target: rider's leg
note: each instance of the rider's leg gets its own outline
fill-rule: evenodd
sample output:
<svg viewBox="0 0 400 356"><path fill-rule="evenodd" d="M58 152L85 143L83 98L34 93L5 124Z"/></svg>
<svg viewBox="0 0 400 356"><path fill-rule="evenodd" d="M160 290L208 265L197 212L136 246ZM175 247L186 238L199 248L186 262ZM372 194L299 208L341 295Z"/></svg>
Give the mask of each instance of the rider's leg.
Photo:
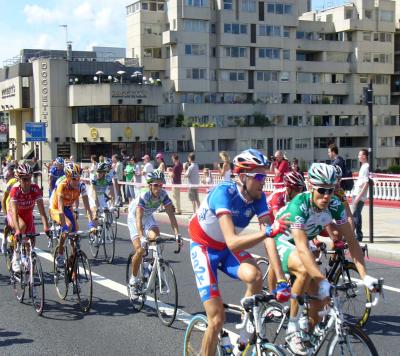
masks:
<svg viewBox="0 0 400 356"><path fill-rule="evenodd" d="M311 300L310 303L309 318L310 328L313 328L321 319L321 318L318 314L318 312L322 310L325 303L323 301L317 300ZM311 295L318 295L318 293L319 283L316 281L312 279L309 284L308 293Z"/></svg>
<svg viewBox="0 0 400 356"><path fill-rule="evenodd" d="M258 267L255 260L252 258L248 258L240 264L238 271L238 275L239 279L247 284L247 289L245 295L247 297L255 294L261 292L262 288L262 276L261 272Z"/></svg>
<svg viewBox="0 0 400 356"><path fill-rule="evenodd" d="M132 257L132 274L135 278L137 275L138 271L142 257L144 253L144 249L141 246L141 242L138 236L133 240L132 241L133 247L135 251L135 253Z"/></svg>
<svg viewBox="0 0 400 356"><path fill-rule="evenodd" d="M225 315L223 303L221 297L216 297L208 300L203 303L207 315L208 325L203 338L202 343L202 350L201 355L206 356L212 355L213 356L216 354L216 349L218 340L218 336L224 324Z"/></svg>

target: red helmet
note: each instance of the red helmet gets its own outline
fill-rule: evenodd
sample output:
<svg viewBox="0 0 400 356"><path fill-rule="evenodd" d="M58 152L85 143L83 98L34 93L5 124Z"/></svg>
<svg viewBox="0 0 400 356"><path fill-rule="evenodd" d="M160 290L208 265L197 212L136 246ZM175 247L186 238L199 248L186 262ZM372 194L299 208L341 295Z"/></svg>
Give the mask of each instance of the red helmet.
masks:
<svg viewBox="0 0 400 356"><path fill-rule="evenodd" d="M295 171L293 171L286 173L284 176L284 182L286 187L293 187L304 188L305 186L305 182L303 177L300 173Z"/></svg>
<svg viewBox="0 0 400 356"><path fill-rule="evenodd" d="M16 172L16 176L19 177L27 176L31 176L33 172L32 168L29 164L25 163L23 163L19 165Z"/></svg>

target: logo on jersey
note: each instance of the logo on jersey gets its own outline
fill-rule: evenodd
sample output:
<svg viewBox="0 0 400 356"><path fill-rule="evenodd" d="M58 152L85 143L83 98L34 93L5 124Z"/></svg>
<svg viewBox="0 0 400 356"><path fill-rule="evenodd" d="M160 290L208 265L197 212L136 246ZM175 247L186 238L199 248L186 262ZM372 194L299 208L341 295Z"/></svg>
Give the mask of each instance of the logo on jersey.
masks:
<svg viewBox="0 0 400 356"><path fill-rule="evenodd" d="M209 209L208 208L204 208L198 213L198 217L199 221L205 221L206 219L207 213Z"/></svg>
<svg viewBox="0 0 400 356"><path fill-rule="evenodd" d="M301 216L295 216L295 223L299 224L303 224L305 223L305 219Z"/></svg>
<svg viewBox="0 0 400 356"><path fill-rule="evenodd" d="M228 188L228 192L231 196L232 195L235 193L235 189L233 187L229 187L231 188Z"/></svg>
<svg viewBox="0 0 400 356"><path fill-rule="evenodd" d="M334 211L338 211L338 209L341 204L341 202L340 201L336 199L332 199L329 206L329 209Z"/></svg>
<svg viewBox="0 0 400 356"><path fill-rule="evenodd" d="M308 209L306 204L304 203L302 203L299 208L304 214L307 214L308 213Z"/></svg>
<svg viewBox="0 0 400 356"><path fill-rule="evenodd" d="M247 209L244 213L244 215L248 218L250 218L253 214L253 213L252 209Z"/></svg>

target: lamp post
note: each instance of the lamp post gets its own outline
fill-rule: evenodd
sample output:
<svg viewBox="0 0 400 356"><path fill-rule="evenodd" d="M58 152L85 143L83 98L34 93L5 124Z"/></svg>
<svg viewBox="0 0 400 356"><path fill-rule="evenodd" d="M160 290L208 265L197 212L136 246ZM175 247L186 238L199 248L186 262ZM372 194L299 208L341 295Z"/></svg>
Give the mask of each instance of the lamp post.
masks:
<svg viewBox="0 0 400 356"><path fill-rule="evenodd" d="M120 70L116 72L118 73L116 74L120 75L120 82L122 85L123 75L123 74L127 73L126 72L122 70Z"/></svg>
<svg viewBox="0 0 400 356"><path fill-rule="evenodd" d="M101 81L101 76L104 75L104 72L100 70L95 73L96 75L95 77L94 75L94 79L96 82L97 80L100 85Z"/></svg>

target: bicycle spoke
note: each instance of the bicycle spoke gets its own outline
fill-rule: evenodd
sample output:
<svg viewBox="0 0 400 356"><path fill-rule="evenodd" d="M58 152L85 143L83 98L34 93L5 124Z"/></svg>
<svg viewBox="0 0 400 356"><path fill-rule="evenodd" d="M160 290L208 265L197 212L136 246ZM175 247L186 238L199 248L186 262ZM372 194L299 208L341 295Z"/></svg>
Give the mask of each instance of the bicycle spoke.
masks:
<svg viewBox="0 0 400 356"><path fill-rule="evenodd" d="M31 285L31 294L33 305L37 313L40 315L43 313L45 296L44 284L44 280L43 273L40 261L36 256L32 258L32 277L33 279Z"/></svg>
<svg viewBox="0 0 400 356"><path fill-rule="evenodd" d="M106 224L106 229L105 227L103 237L104 239L103 246L104 250L105 258L108 263L112 263L114 258L115 248L115 240L113 237L113 231L111 226Z"/></svg>
<svg viewBox="0 0 400 356"><path fill-rule="evenodd" d="M88 312L91 306L92 300L92 278L89 260L87 258L83 251L77 251L78 254L76 258L75 270L76 274L74 284L75 291L78 297L79 303L81 308L83 312Z"/></svg>
<svg viewBox="0 0 400 356"><path fill-rule="evenodd" d="M53 278L56 290L59 298L61 299L65 299L68 293L68 287L69 283L68 272L67 262L65 263L65 267L61 268L57 267L56 262L56 257L58 256L59 246L57 246L54 253L53 264ZM64 256L66 261L68 261L68 255L66 246L64 246Z"/></svg>
<svg viewBox="0 0 400 356"><path fill-rule="evenodd" d="M132 292L129 282L132 275L132 259L133 253L131 253L128 258L126 269L126 281L128 296L129 298L134 311L138 312L143 308L145 300L145 296L141 293L137 295L133 295ZM143 280L143 265L141 262L138 272L137 277L141 280Z"/></svg>

